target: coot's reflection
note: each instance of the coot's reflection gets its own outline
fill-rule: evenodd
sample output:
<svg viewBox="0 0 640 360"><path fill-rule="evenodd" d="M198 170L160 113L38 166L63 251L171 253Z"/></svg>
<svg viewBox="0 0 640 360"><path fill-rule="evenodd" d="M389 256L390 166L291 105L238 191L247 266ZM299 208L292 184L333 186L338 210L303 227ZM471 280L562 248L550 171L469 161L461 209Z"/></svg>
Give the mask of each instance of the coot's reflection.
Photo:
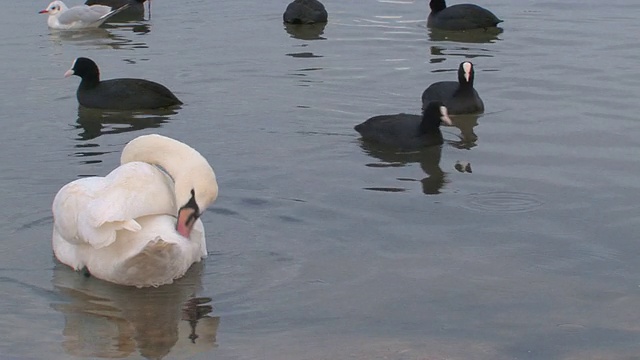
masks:
<svg viewBox="0 0 640 360"><path fill-rule="evenodd" d="M63 265L56 264L52 280L55 288L66 301L53 303L51 307L63 314L65 322L63 333L62 346L69 355L84 358L118 358L127 357L137 353L146 358L159 360L171 352L175 358L189 358L195 354L209 351L216 346L216 336L220 318L209 315L212 310L211 299L206 297L195 297L200 290L202 263L193 266L184 277L172 284L154 288L138 288L115 285L90 277L85 277Z"/></svg>
<svg viewBox="0 0 640 360"><path fill-rule="evenodd" d="M500 40L499 35L503 30L500 28L485 29L478 29L463 31L450 31L435 29L429 29L429 38L434 44L430 46L430 52L431 54L430 63L441 63L454 56L470 59L481 57L493 57L493 49L480 44L489 44ZM461 43L459 44L451 44L453 43Z"/></svg>
<svg viewBox="0 0 640 360"><path fill-rule="evenodd" d="M376 144L360 140L360 144L365 153L372 157L382 161L384 163L379 163L367 164L367 166L376 167L394 167L403 166L412 163L419 163L421 168L427 176L420 180L422 184L422 190L424 194L429 195L439 194L446 181L446 173L442 171L440 165L442 146L432 146L416 151L405 152ZM381 188L377 188L374 190L393 191L392 189L388 190ZM399 179L403 181L408 179Z"/></svg>
<svg viewBox="0 0 640 360"><path fill-rule="evenodd" d="M116 134L150 128L157 128L161 126L169 120L171 116L177 114L178 107L167 109L163 109L139 111L115 111L85 108L79 105L76 129L80 130L79 134L79 140L90 140L106 134Z"/></svg>
<svg viewBox="0 0 640 360"><path fill-rule="evenodd" d="M452 121L454 126L460 129L459 140L446 140L447 143L459 149L470 149L477 146L478 136L475 134L474 129L478 124L478 119L480 115L474 114L473 115L469 114L470 115L454 115L450 117Z"/></svg>
<svg viewBox="0 0 640 360"><path fill-rule="evenodd" d="M327 23L301 24L296 24L284 23L285 30L291 37L303 40L325 40L326 38L322 37L325 28Z"/></svg>
<svg viewBox="0 0 640 360"><path fill-rule="evenodd" d="M496 28L480 29L475 29L463 31L452 31L429 28L429 39L432 41L448 41L466 43L492 43L499 40L499 36L504 30L496 26Z"/></svg>
<svg viewBox="0 0 640 360"><path fill-rule="evenodd" d="M106 24L104 28L111 29L130 31L134 33L141 34L145 34L151 32L151 26L147 23L143 23L135 21L129 21L131 22L110 23Z"/></svg>

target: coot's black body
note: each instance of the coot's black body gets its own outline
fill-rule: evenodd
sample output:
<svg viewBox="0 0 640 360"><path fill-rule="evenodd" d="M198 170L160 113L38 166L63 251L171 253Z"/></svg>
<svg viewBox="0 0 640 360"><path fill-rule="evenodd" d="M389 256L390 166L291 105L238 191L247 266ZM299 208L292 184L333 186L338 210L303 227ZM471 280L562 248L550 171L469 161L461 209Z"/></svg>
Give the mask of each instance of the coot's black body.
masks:
<svg viewBox="0 0 640 360"><path fill-rule="evenodd" d="M120 20L133 20L142 19L145 13L144 4L146 0L86 0L85 5L104 5L109 6L114 9L127 5L129 6L121 12L109 20L116 22Z"/></svg>
<svg viewBox="0 0 640 360"><path fill-rule="evenodd" d="M400 149L411 150L431 146L443 144L443 139L440 127L441 121L451 125L451 122L447 115L446 109L441 102L431 102L423 111L422 116L402 113L393 115L381 115L373 117L360 124L355 126L355 130L361 134L363 140L373 142Z"/></svg>
<svg viewBox="0 0 640 360"><path fill-rule="evenodd" d="M458 4L447 7L445 0L430 0L430 6L431 12L428 17L427 26L431 28L435 28L445 30L463 30L478 29L496 27L499 23L503 21L496 17L491 11L474 4Z"/></svg>
<svg viewBox="0 0 640 360"><path fill-rule="evenodd" d="M123 78L100 81L99 70L96 64L90 59L81 57L76 59L71 69L64 76L78 75L82 80L77 91L77 98L80 105L90 108L121 110L138 110L163 108L183 104L169 89L162 85L148 80L141 79Z"/></svg>
<svg viewBox="0 0 640 360"><path fill-rule="evenodd" d="M458 71L458 81L445 81L437 82L429 86L422 94L422 102L424 108L429 103L433 101L441 101L446 107L451 115L480 113L484 111L484 103L473 86L474 80L474 68L471 62L465 61L460 64Z"/></svg>

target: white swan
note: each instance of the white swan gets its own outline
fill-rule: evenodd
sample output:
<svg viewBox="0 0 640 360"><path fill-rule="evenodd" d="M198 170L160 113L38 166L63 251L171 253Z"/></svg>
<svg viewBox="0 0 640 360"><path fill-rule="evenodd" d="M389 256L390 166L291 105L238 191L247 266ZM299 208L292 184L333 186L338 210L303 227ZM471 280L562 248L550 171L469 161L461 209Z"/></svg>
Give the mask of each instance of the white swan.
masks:
<svg viewBox="0 0 640 360"><path fill-rule="evenodd" d="M158 135L145 135L137 138L128 143L122 151L120 166L104 177L89 177L76 180L62 187L54 199L52 208L54 219L52 242L54 254L60 261L76 270L87 269L92 276L118 284L142 287L167 284L182 276L191 265L207 255L204 228L199 216L217 198L218 188L214 171L205 158L193 148L176 140Z"/></svg>

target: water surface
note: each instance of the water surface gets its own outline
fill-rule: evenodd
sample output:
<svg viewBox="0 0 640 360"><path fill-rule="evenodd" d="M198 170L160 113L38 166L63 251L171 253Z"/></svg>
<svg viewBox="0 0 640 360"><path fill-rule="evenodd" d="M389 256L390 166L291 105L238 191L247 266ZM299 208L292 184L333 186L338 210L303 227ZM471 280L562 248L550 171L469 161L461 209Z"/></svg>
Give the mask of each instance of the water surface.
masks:
<svg viewBox="0 0 640 360"><path fill-rule="evenodd" d="M505 20L502 33L454 35L426 29L427 1L394 1L324 2L330 14L328 25L302 29L284 26L280 20L287 3L190 1L154 2L151 20L109 26L94 32L70 35L50 32L37 11L47 5L16 1L11 10L0 13L3 42L0 54L2 121L0 242L0 354L20 359L120 358L213 359L632 359L640 355L640 265L638 258L640 175L637 63L639 55L636 2L603 3L595 0L555 2L493 0L481 3ZM51 199L62 185L81 176L104 175L118 164L120 149L135 136L161 133L190 143L211 161L219 178L220 196L204 217L210 256L183 279L166 287L138 291L111 285L74 273L54 261L51 251ZM361 142L352 126L374 115L421 111L420 93L433 81L454 80L460 61L472 60L476 67L476 88L485 102L486 114L454 118L455 127L444 128L445 145L417 153L392 153ZM173 90L186 105L174 111L117 114L78 108L75 93L79 78L61 78L77 55L95 59L104 78L139 77L161 82Z"/></svg>

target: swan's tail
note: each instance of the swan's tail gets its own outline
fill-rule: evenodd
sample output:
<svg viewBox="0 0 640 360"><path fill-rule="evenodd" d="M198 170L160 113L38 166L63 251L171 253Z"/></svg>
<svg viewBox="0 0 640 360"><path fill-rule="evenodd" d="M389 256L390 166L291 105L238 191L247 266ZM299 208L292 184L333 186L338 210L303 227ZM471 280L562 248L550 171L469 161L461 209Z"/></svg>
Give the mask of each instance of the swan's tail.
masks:
<svg viewBox="0 0 640 360"><path fill-rule="evenodd" d="M118 272L118 282L139 287L152 286L156 287L165 284L172 283L174 279L182 276L186 269L183 271L184 266L175 260L181 258L181 249L177 244L167 242L158 237L155 240L151 241L143 248L141 252L126 260L122 263Z"/></svg>

